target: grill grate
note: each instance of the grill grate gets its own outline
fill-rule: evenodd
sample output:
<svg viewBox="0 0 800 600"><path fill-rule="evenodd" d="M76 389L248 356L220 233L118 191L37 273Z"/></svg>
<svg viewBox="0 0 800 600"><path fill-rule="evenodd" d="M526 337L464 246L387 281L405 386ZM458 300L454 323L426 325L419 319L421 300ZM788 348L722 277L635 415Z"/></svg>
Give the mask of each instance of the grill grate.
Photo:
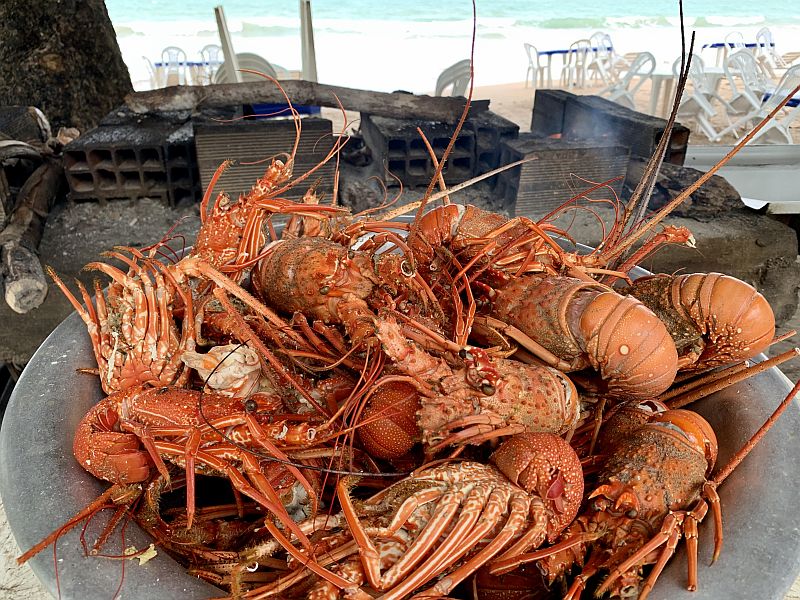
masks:
<svg viewBox="0 0 800 600"><path fill-rule="evenodd" d="M280 158L291 150L295 141L296 131L293 119L246 120L233 123L218 123L197 119L194 124L197 159L201 185L205 190L219 165L226 159L231 159L236 163L223 173L215 186L214 194L224 191L233 199L250 190L258 178L262 176L272 157ZM293 173L297 177L315 167L324 159L334 142L331 120L318 118L304 118ZM332 192L335 166L335 160L331 160L316 171L308 178L290 189L284 196L290 198L300 198L314 183L318 192Z"/></svg>
<svg viewBox="0 0 800 600"><path fill-rule="evenodd" d="M503 143L503 165L526 157L534 160L498 174L497 193L504 198L505 209L513 215L534 218L542 217L577 194L584 191L595 183L605 182L617 177L622 178L590 193L590 198L615 200L621 194L623 181L629 163L629 149L623 146L593 141L570 141L535 137L523 134L518 140Z"/></svg>

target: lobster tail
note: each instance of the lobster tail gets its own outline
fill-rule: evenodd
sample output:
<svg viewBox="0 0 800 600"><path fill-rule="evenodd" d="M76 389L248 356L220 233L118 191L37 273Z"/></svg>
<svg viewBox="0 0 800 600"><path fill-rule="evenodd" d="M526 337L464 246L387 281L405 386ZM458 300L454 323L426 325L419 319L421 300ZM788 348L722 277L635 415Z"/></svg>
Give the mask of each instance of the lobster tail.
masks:
<svg viewBox="0 0 800 600"><path fill-rule="evenodd" d="M584 310L579 321L579 327L584 349L591 364L608 383L608 390L611 395L637 399L655 397L670 387L677 371L677 351L667 329L654 313L632 296L622 296L612 291L597 295Z"/></svg>
<svg viewBox="0 0 800 600"><path fill-rule="evenodd" d="M559 368L571 371L592 367L599 371L603 379L607 381L609 394L633 399L650 398L666 390L671 384L677 370L677 352L668 331L655 314L635 298L622 296L604 285L566 277L533 275L514 279L498 291L493 314L515 327L562 361Z"/></svg>
<svg viewBox="0 0 800 600"><path fill-rule="evenodd" d="M681 355L691 368L702 369L751 358L767 348L775 333L774 314L766 299L753 287L737 278L716 273L673 276L659 275L636 280L628 290L656 313L667 326Z"/></svg>

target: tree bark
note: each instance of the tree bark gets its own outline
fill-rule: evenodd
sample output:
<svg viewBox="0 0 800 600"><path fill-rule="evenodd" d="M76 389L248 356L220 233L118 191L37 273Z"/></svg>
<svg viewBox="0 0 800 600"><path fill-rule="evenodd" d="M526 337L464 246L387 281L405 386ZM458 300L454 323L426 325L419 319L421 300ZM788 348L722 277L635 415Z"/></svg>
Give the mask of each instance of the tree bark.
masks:
<svg viewBox="0 0 800 600"><path fill-rule="evenodd" d="M132 89L129 73L121 55L114 31L103 0L61 0L57 1L1 0L0 5L0 105L36 106L45 114L55 130L63 126L72 126L84 131L97 125L101 118L120 103Z"/></svg>

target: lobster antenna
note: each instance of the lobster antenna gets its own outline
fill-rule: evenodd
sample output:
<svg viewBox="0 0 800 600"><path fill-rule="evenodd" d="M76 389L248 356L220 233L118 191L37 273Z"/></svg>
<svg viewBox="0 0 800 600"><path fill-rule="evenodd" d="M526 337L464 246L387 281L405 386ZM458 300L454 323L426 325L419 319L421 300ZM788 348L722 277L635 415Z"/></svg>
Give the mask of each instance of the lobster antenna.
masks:
<svg viewBox="0 0 800 600"><path fill-rule="evenodd" d="M669 143L670 138L676 119L679 106L687 80L694 46L695 33L693 32L691 37L688 58L685 46L685 35L682 0L679 0L679 10L681 33L681 70L678 80L676 94L668 120L658 145L653 155L646 165L642 178L633 193L626 209L626 216L624 220L629 231L635 227L642 221ZM633 213L633 219L629 218Z"/></svg>
<svg viewBox="0 0 800 600"><path fill-rule="evenodd" d="M437 183L449 156L468 116L474 88L474 61L477 21L477 16L476 1L472 0L473 26L472 31L470 57L470 77L468 93L463 111L452 136L432 177L421 201L415 217L417 219L421 218L427 203L431 198L432 192Z"/></svg>
<svg viewBox="0 0 800 600"><path fill-rule="evenodd" d="M743 460L771 428L786 409L800 390L800 381L798 381L789 393L771 415L750 439L712 479L713 483L719 486Z"/></svg>

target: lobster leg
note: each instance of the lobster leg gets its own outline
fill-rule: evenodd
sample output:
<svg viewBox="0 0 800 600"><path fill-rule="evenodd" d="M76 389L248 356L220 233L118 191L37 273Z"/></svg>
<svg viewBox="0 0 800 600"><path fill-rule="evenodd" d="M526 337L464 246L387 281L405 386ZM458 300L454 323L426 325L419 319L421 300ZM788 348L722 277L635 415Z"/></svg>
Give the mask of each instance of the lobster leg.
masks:
<svg viewBox="0 0 800 600"><path fill-rule="evenodd" d="M665 518L659 532L645 544L614 569L605 580L602 585L597 588L596 595L602 595L609 588L612 583L639 562L645 559L648 554L666 544L672 540L674 531L678 531L678 540L681 532L681 527L686 513L669 513Z"/></svg>
<svg viewBox="0 0 800 600"><path fill-rule="evenodd" d="M494 528L502 512L495 510L493 515L487 515L480 521L480 525L476 527L483 512L482 507L489 505L496 507L498 503L503 507L507 506L508 498L498 498L499 494L492 494L486 486L480 485L472 489L462 503L462 512L451 531L420 568L404 577L402 582L384 596L385 600L398 600L439 573L443 572ZM403 561L399 561L385 574L388 579L396 569L398 576L393 579L396 580L408 573L398 566Z"/></svg>
<svg viewBox="0 0 800 600"><path fill-rule="evenodd" d="M639 600L645 600L649 594L668 561L674 554L681 537L680 527L676 527L670 534L664 548L659 554L658 558L640 591ZM690 575L688 591L696 591L696 584L697 548L695 543L693 557L693 561L690 557L689 561L691 574L692 564L695 572ZM692 557L691 551L689 556Z"/></svg>
<svg viewBox="0 0 800 600"><path fill-rule="evenodd" d="M511 499L509 516L500 532L494 537L490 543L457 569L441 579L431 588L414 597L420 598L444 596L448 595L452 589L490 560L524 527L530 503L526 497L520 494L515 494ZM488 524L498 522L504 506L494 506L491 497L481 520ZM538 534L544 537L544 528L547 519L542 518L542 523L537 519L537 524L522 536L525 540L530 540ZM478 540L477 535L483 530L477 530L476 534L469 541ZM470 548L471 544L463 544L464 549Z"/></svg>

